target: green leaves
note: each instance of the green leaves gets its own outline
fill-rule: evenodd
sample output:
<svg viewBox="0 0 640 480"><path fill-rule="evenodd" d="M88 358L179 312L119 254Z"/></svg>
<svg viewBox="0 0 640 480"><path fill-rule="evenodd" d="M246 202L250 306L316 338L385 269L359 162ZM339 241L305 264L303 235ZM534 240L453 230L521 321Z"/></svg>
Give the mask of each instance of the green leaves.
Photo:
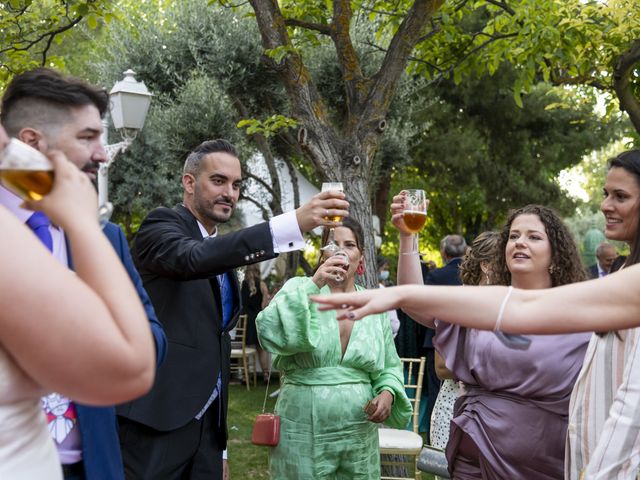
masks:
<svg viewBox="0 0 640 480"><path fill-rule="evenodd" d="M244 128L247 135L257 134L261 134L268 138L273 136L280 132L288 130L292 128L296 128L298 124L294 119L277 114L274 114L262 121L257 119L243 119L237 123L237 128L241 129Z"/></svg>
<svg viewBox="0 0 640 480"><path fill-rule="evenodd" d="M0 30L4 39L0 47L0 91L12 75L40 65L63 66L64 62L58 52L66 40L75 33L76 27L84 22L93 30L99 26L100 19L106 16L112 17L112 2L108 0L40 0L36 2L29 0L9 0L0 10Z"/></svg>

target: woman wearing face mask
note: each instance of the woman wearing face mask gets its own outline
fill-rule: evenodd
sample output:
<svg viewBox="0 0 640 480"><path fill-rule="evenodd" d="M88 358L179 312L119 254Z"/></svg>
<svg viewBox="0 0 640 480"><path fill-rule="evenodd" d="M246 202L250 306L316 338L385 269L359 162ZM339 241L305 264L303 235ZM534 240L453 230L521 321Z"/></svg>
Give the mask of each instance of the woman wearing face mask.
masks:
<svg viewBox="0 0 640 480"><path fill-rule="evenodd" d="M368 316L361 322L336 322L336 312L318 312L317 306L309 301L310 294L363 290L355 284L356 274L363 272L363 235L361 225L347 216L340 227L335 228L335 241L346 256L324 252L313 277L291 278L259 315L256 322L259 339L264 348L274 354L273 366L282 373L282 384L276 407L281 419L280 442L270 452L270 471L272 479L359 478L380 478L378 424L383 422L395 428L406 428L412 409L404 390L402 367L394 346L387 314ZM326 230L322 236L325 245L328 234ZM362 408L369 404L366 414Z"/></svg>
<svg viewBox="0 0 640 480"><path fill-rule="evenodd" d="M377 259L379 287L384 288L390 285L391 283L389 279L390 275L389 268L389 263L387 259L383 256L379 255ZM400 321L397 313L395 309L387 311L391 327L393 338L396 337L400 328Z"/></svg>

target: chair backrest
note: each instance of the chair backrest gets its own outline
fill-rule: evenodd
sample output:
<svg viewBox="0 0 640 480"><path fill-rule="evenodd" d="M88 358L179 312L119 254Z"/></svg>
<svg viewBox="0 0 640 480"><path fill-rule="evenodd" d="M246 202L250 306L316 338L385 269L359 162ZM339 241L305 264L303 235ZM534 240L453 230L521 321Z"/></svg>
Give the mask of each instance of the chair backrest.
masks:
<svg viewBox="0 0 640 480"><path fill-rule="evenodd" d="M405 382L404 387L413 408L412 423L412 429L414 433L418 433L419 421L419 414L421 394L422 390L424 373L426 360L424 356L420 358L400 358L404 368Z"/></svg>
<svg viewBox="0 0 640 480"><path fill-rule="evenodd" d="M234 348L242 348L243 354L246 346L246 328L248 316L245 314L241 314L239 318L235 328L235 336L233 340L232 345L237 346Z"/></svg>

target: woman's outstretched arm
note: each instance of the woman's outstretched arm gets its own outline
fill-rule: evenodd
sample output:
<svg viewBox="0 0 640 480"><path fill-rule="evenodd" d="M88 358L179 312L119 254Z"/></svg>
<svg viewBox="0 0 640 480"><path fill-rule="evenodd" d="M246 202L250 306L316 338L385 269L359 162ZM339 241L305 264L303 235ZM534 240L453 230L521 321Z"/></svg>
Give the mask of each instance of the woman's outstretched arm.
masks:
<svg viewBox="0 0 640 480"><path fill-rule="evenodd" d="M514 290L505 306L501 330L509 333L532 334L550 334L589 331L606 331L640 326L640 296L635 286L640 283L640 265L627 268L605 278L542 290ZM364 316L394 308L402 308L422 312L421 317L415 319L436 317L445 321L468 327L487 330L494 329L500 307L508 291L506 286L460 287L408 285L355 293L316 296L312 299L321 304L321 309L350 308L338 319L351 318L358 319Z"/></svg>

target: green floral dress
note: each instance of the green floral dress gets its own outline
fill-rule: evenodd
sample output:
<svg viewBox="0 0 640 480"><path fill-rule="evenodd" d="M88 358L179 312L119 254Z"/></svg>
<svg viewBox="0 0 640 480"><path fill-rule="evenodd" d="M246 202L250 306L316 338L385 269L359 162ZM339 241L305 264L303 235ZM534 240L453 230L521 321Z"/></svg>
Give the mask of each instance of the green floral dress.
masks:
<svg viewBox="0 0 640 480"><path fill-rule="evenodd" d="M385 423L390 427L405 429L411 416L411 406L404 390L402 366L393 342L389 321L386 314L372 315L354 323L350 339L343 357L341 348L339 327L333 311L319 312L316 305L309 300L309 294L329 293L329 288L318 289L310 278L298 277L288 281L265 309L257 316L257 330L261 346L275 355L273 367L281 372L282 384L275 411L281 416L281 431L279 444L270 451L270 469L272 479L365 479L380 478L378 435L378 425L367 420L362 407L383 390L389 390L395 396L391 414Z"/></svg>

